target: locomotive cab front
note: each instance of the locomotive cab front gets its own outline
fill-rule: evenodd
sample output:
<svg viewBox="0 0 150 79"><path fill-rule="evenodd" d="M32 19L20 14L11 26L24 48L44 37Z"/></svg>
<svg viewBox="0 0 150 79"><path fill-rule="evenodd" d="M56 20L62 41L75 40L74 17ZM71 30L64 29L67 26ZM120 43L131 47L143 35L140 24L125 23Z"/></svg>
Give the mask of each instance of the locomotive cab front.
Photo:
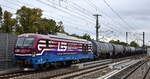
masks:
<svg viewBox="0 0 150 79"><path fill-rule="evenodd" d="M15 55L26 56L28 55L29 56L35 57L35 53L36 55L35 51L36 53L35 46L32 44L34 44L35 38L31 37L19 37L16 44L15 51Z"/></svg>
<svg viewBox="0 0 150 79"><path fill-rule="evenodd" d="M28 66L33 63L33 59L31 58L36 57L36 51L37 53L36 44L36 37L28 36L19 36L17 40L17 41L14 51L16 62L18 65L24 67L24 66Z"/></svg>

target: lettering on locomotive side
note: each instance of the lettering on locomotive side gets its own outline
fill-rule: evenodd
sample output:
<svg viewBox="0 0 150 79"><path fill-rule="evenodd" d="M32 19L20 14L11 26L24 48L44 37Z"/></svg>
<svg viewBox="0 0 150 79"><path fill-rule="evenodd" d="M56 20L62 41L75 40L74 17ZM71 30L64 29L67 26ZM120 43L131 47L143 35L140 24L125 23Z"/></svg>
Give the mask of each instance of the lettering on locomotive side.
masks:
<svg viewBox="0 0 150 79"><path fill-rule="evenodd" d="M82 52L82 44L81 43L77 43L69 42L59 41L49 40L48 42L48 46L47 48L46 43L47 45L46 40L40 40L38 45L37 46L38 50L42 52L41 53L45 52L46 51L51 51L55 52L53 51L57 52L58 55L65 55L69 54L67 55L72 54L76 54L78 52Z"/></svg>
<svg viewBox="0 0 150 79"><path fill-rule="evenodd" d="M67 49L67 43L63 42L58 42L58 47L57 51L66 51Z"/></svg>
<svg viewBox="0 0 150 79"><path fill-rule="evenodd" d="M72 55L77 53L75 52L66 52L68 53L62 52L64 53L56 53L59 55Z"/></svg>
<svg viewBox="0 0 150 79"><path fill-rule="evenodd" d="M46 45L38 44L38 50L41 51L43 49L40 47L46 47Z"/></svg>

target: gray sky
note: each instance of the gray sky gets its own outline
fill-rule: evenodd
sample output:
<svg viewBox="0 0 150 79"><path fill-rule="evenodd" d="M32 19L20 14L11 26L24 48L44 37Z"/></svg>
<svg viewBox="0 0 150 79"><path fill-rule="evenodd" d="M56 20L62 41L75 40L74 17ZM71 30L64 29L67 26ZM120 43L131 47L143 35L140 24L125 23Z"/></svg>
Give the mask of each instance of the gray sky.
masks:
<svg viewBox="0 0 150 79"><path fill-rule="evenodd" d="M84 33L90 34L94 39L95 35L95 17L92 15L97 13L102 15L103 16L98 19L100 19L99 23L101 24L100 33L100 38L105 38L105 41L107 38L107 41L111 39L118 39L124 41L125 41L125 32L129 32L129 41L134 40L139 40L137 42L141 44L142 43L140 39L142 38L142 32L146 32L146 41L149 41L150 39L149 37L150 33L149 31L150 27L150 4L150 0L106 0L109 5L122 17L125 22L121 20L120 19L104 2L104 0L0 0L0 5L2 6L3 10L7 10L15 14L16 10L20 8L20 7L24 5L33 8L41 8L43 11L43 17L50 18L51 18L57 21L63 21L65 29L65 31L69 32L70 33L75 33L81 35L86 34Z"/></svg>

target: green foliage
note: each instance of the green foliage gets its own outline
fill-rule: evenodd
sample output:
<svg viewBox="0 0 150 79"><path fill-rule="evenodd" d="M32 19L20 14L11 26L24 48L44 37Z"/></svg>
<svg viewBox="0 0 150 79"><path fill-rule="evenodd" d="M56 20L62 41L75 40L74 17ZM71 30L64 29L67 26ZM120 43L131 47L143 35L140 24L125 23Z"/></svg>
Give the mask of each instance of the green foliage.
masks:
<svg viewBox="0 0 150 79"><path fill-rule="evenodd" d="M140 47L135 41L131 41L130 44L130 46L136 47Z"/></svg>
<svg viewBox="0 0 150 79"><path fill-rule="evenodd" d="M110 40L109 43L117 44L124 45L129 45L127 43L123 42L119 41L121 40L114 41L116 40Z"/></svg>
<svg viewBox="0 0 150 79"><path fill-rule="evenodd" d="M57 28L57 32L65 33L63 23L61 20L60 22L58 22Z"/></svg>
<svg viewBox="0 0 150 79"><path fill-rule="evenodd" d="M16 23L16 19L14 19L12 18L12 14L10 12L6 11L5 10L3 18L4 20L1 28L2 32L10 33L13 32L13 27L14 27Z"/></svg>
<svg viewBox="0 0 150 79"><path fill-rule="evenodd" d="M2 20L3 14L1 6L0 8L0 32L1 32Z"/></svg>
<svg viewBox="0 0 150 79"><path fill-rule="evenodd" d="M17 19L19 24L20 25L16 27L16 32L17 34L26 33L36 33L36 32L44 34L51 33L62 32L63 34L64 30L64 29L62 25L64 23L60 22L59 22L57 26L56 23L53 19L48 19L40 17L42 16L42 10L37 8L33 8L32 10L32 8L28 8L24 6L20 9L18 10L17 11Z"/></svg>
<svg viewBox="0 0 150 79"><path fill-rule="evenodd" d="M21 8L17 10L16 15L17 13L16 19L14 19L12 18L12 14L10 12L6 11L5 11L3 15L2 9L0 6L0 25L3 25L1 26L0 27L0 31L8 33L12 33L13 31L14 30L16 34L29 33L47 33L45 34L50 33L57 33L55 32L67 33L64 30L63 23L62 21L58 22L58 24L54 21L56 20L50 19L42 18L42 10L38 8L29 8L25 6L22 6Z"/></svg>
<svg viewBox="0 0 150 79"><path fill-rule="evenodd" d="M120 41L119 40L115 41L116 40L110 40L109 43L118 44L119 44Z"/></svg>
<svg viewBox="0 0 150 79"><path fill-rule="evenodd" d="M43 18L45 19L41 19L41 20L36 22L35 24L37 27L39 33L44 33L42 32L49 33L54 33L59 32L55 29L58 28L56 26L56 22L54 20L50 19Z"/></svg>
<svg viewBox="0 0 150 79"><path fill-rule="evenodd" d="M86 34L85 33L82 37L82 38L87 40L91 40L91 39L90 35Z"/></svg>
<svg viewBox="0 0 150 79"><path fill-rule="evenodd" d="M18 25L16 25L15 33L18 35L23 33L23 27L21 27Z"/></svg>
<svg viewBox="0 0 150 79"><path fill-rule="evenodd" d="M120 42L120 45L128 45L128 44L124 42Z"/></svg>
<svg viewBox="0 0 150 79"><path fill-rule="evenodd" d="M128 44L124 42L120 42L119 40L115 41L116 40L110 40L109 43L117 44L124 45L128 45ZM129 45L135 47L140 47L135 41L131 41Z"/></svg>
<svg viewBox="0 0 150 79"><path fill-rule="evenodd" d="M69 36L77 37L78 38L82 38L82 37L76 34L72 34Z"/></svg>
<svg viewBox="0 0 150 79"><path fill-rule="evenodd" d="M77 35L75 34L70 35L72 36L83 39L90 40L91 40L91 39L90 35L86 34L85 34L82 36Z"/></svg>
<svg viewBox="0 0 150 79"><path fill-rule="evenodd" d="M0 27L2 23L2 18L3 14L1 6L0 9Z"/></svg>
<svg viewBox="0 0 150 79"><path fill-rule="evenodd" d="M19 23L19 26L23 28L19 28L23 30L23 33L30 33L37 32L37 27L35 26L35 22L41 20L42 12L42 10L37 8L33 8L33 9L25 7L26 6L21 7L21 9L17 10L16 15L17 13L17 19ZM18 32L19 34L19 31Z"/></svg>

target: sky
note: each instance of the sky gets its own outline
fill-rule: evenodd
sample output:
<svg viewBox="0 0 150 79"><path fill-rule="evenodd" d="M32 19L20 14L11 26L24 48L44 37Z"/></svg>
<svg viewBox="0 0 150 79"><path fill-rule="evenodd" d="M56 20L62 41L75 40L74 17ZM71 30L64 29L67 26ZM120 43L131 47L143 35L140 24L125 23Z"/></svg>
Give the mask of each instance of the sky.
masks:
<svg viewBox="0 0 150 79"><path fill-rule="evenodd" d="M0 5L3 9L3 11L6 10L14 14L14 18L15 17L15 13L17 9L21 9L19 8L24 5L31 8L38 8L42 9L43 13L43 17L56 20L57 22L62 21L64 25L65 31L74 34L82 35L86 33L90 35L93 38L95 38L95 26L96 18L92 15L97 14L103 15L99 17L100 30L99 28L100 34L100 38L98 38L102 41L108 41L112 39L117 40L117 39L125 42L126 40L125 33L128 32L128 42L133 41L135 41L141 45L142 43L142 33L145 32L145 38L146 44L150 45L150 36L149 38L150 32L150 5L150 0L101 0L0 0Z"/></svg>

